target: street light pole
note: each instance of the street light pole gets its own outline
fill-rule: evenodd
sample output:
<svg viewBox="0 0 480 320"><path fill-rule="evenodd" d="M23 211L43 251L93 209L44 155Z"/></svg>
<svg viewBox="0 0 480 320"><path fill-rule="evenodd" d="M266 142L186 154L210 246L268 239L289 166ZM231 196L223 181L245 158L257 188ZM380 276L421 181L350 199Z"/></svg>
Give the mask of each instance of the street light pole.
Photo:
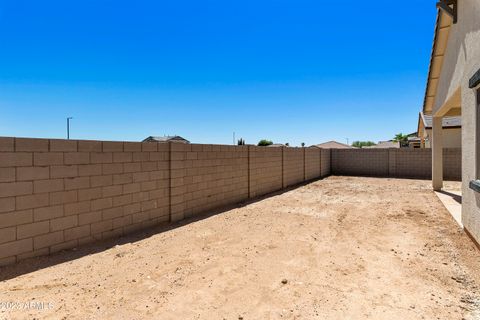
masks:
<svg viewBox="0 0 480 320"><path fill-rule="evenodd" d="M71 139L70 138L70 120L74 118L72 117L67 117L67 140Z"/></svg>

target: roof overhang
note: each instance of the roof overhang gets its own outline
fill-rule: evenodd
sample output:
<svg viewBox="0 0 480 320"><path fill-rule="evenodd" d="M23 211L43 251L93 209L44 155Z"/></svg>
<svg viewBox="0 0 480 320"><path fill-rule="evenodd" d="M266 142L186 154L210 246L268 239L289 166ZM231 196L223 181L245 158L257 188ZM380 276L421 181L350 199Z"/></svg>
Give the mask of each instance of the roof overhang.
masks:
<svg viewBox="0 0 480 320"><path fill-rule="evenodd" d="M444 117L461 116L461 88L457 88L453 94L448 98L442 106L434 111L434 116L439 117Z"/></svg>
<svg viewBox="0 0 480 320"><path fill-rule="evenodd" d="M448 39L451 27L453 24L453 18L442 9L438 9L434 37L427 81L426 90L423 107L423 112L426 114L432 114L435 104L435 99L437 92L438 85L443 65L444 57L447 47Z"/></svg>
<svg viewBox="0 0 480 320"><path fill-rule="evenodd" d="M425 121L423 112L420 112L419 115L417 131L417 136L422 137L423 137L425 128Z"/></svg>
<svg viewBox="0 0 480 320"><path fill-rule="evenodd" d="M458 7L457 0L439 0L436 5L438 9L442 10L442 12L443 12L451 17L453 21L453 25L457 23L458 13Z"/></svg>
<svg viewBox="0 0 480 320"><path fill-rule="evenodd" d="M427 130L431 130L432 128L431 124L428 123L423 112L419 112L418 127L418 136L421 137L423 136L425 131ZM460 125L456 125L448 124L448 118L444 118L442 127L444 130L453 129L459 129L462 127L460 123ZM454 109L450 109L450 112L457 110L458 109L452 108ZM454 114L451 116L459 116L458 114ZM448 113L445 117L449 117Z"/></svg>

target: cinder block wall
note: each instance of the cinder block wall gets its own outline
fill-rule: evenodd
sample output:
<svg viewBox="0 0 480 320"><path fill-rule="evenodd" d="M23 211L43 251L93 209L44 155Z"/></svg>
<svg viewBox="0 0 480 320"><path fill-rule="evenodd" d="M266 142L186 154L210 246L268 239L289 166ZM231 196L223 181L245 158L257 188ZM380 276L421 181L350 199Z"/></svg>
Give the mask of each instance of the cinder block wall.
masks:
<svg viewBox="0 0 480 320"><path fill-rule="evenodd" d="M175 202L183 203L179 215L172 220L177 220L216 208L248 199L248 147L244 146L239 147L231 146L207 145L172 144L172 164L179 168L172 172L172 198L175 197Z"/></svg>
<svg viewBox="0 0 480 320"><path fill-rule="evenodd" d="M250 197L253 198L282 189L282 178L283 174L282 161L283 147L261 147L249 146L249 166L250 174L249 178L250 184Z"/></svg>
<svg viewBox="0 0 480 320"><path fill-rule="evenodd" d="M431 179L432 159L431 149L332 149L332 174L339 175L370 176L407 178L426 179ZM443 157L444 159L444 180L461 180L461 149L444 149Z"/></svg>
<svg viewBox="0 0 480 320"><path fill-rule="evenodd" d="M324 177L330 175L331 173L332 166L331 165L331 153L332 155L331 149L320 149L321 151L321 176Z"/></svg>
<svg viewBox="0 0 480 320"><path fill-rule="evenodd" d="M427 178L431 177L431 150L334 150L311 148L199 145L182 144L32 139L20 138L0 138L0 265L5 265L30 257L44 255L94 241L124 234L158 224L176 221L213 209L270 193L309 180L333 174ZM461 165L461 149L447 149L444 153L445 179L460 179Z"/></svg>
<svg viewBox="0 0 480 320"><path fill-rule="evenodd" d="M427 179L431 179L432 159L432 154L431 149L390 149L390 160L391 164L390 171L390 176L394 177L407 178Z"/></svg>
<svg viewBox="0 0 480 320"><path fill-rule="evenodd" d="M453 148L451 149L444 149L443 157L444 165L444 179L448 180L457 181L462 181L462 153L460 148Z"/></svg>
<svg viewBox="0 0 480 320"><path fill-rule="evenodd" d="M304 148L283 148L283 164L284 168L283 173L283 179L284 187L291 186L300 183L304 181Z"/></svg>
<svg viewBox="0 0 480 320"><path fill-rule="evenodd" d="M126 233L165 221L169 221L169 159L168 144L34 139L0 138L0 264L4 265L29 257L43 255L97 240Z"/></svg>
<svg viewBox="0 0 480 320"><path fill-rule="evenodd" d="M306 181L311 180L317 178L321 175L321 151L317 148L304 148L305 166L305 179Z"/></svg>
<svg viewBox="0 0 480 320"><path fill-rule="evenodd" d="M330 151L317 149L205 145L185 144L60 140L14 138L0 138L0 265L7 265L26 258L48 254L98 240L121 235L158 224L177 221L190 216L279 190L287 186L330 174Z"/></svg>
<svg viewBox="0 0 480 320"><path fill-rule="evenodd" d="M389 153L388 149L332 149L332 174L339 175L349 175L372 176L389 176Z"/></svg>

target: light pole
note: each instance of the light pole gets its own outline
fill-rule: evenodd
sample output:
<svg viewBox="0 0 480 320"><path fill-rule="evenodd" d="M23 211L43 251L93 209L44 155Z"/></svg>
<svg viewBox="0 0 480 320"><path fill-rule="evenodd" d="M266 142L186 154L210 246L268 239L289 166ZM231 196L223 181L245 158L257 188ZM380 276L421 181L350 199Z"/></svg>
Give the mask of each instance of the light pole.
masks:
<svg viewBox="0 0 480 320"><path fill-rule="evenodd" d="M70 138L70 120L74 118L72 117L67 117L67 140L71 139Z"/></svg>

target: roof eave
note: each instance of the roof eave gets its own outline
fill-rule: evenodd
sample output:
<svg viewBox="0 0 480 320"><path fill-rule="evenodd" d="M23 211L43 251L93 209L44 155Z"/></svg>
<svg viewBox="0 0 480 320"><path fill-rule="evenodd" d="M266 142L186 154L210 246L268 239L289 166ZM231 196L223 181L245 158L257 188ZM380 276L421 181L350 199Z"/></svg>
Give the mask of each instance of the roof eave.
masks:
<svg viewBox="0 0 480 320"><path fill-rule="evenodd" d="M438 41L439 37L440 30L447 28L447 32L449 32L452 22L450 17L444 14L442 10L438 9L437 12L437 16L435 26L434 37L433 41L431 54L430 58L428 75L423 105L422 109L424 113L429 113L433 111L435 101L434 100L431 106L432 110L427 110L427 106L432 77L432 71L435 66L435 57L443 57L444 54L437 55L437 49L439 45ZM441 38L443 43L448 40L448 33L447 36ZM443 65L444 59L442 58L440 62L440 71ZM436 88L434 88L433 96L437 95L436 94ZM445 21L442 19L447 19ZM446 23L444 26L444 21ZM438 81L437 84L438 87Z"/></svg>

